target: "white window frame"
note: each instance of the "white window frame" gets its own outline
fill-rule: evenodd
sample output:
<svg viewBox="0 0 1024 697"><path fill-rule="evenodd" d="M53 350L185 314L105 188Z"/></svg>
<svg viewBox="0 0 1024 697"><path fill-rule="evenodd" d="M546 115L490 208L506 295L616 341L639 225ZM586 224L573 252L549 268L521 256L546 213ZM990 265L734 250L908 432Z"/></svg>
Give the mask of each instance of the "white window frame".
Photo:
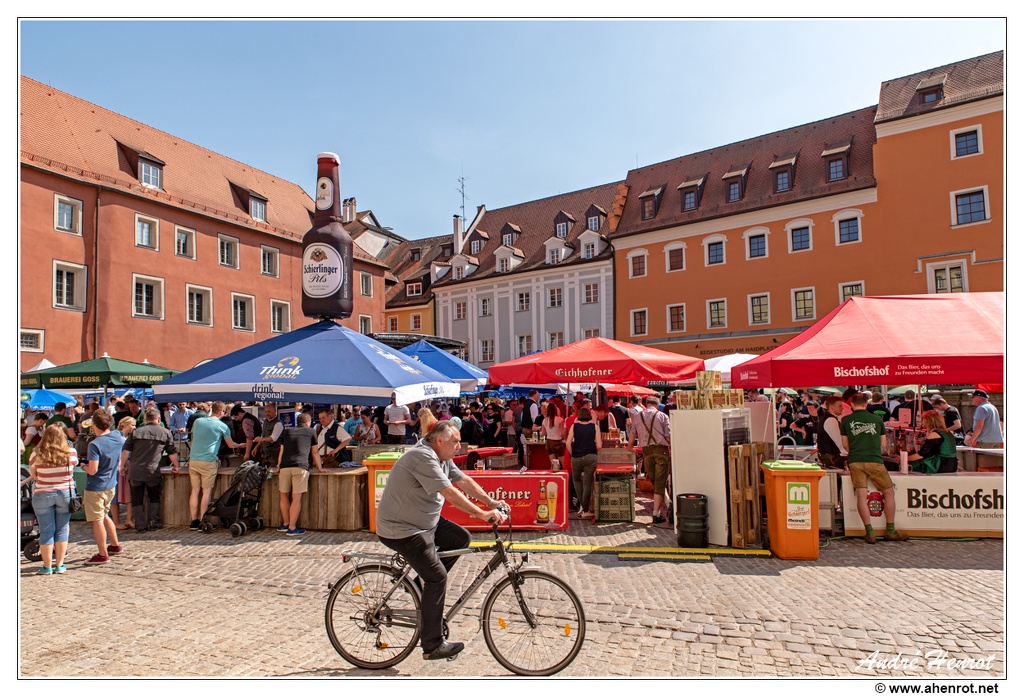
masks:
<svg viewBox="0 0 1024 697"><path fill-rule="evenodd" d="M495 358L494 351L494 340L490 338L486 339L480 339L480 356L481 354L480 363L489 363L494 362Z"/></svg>
<svg viewBox="0 0 1024 697"><path fill-rule="evenodd" d="M358 318L359 324L359 332L366 335L373 333L372 320L372 316L360 314Z"/></svg>
<svg viewBox="0 0 1024 697"><path fill-rule="evenodd" d="M84 206L84 202L58 193L54 193L54 203L53 220L54 230L62 233L82 236L82 223ZM60 217L59 214L61 204L66 205L72 208L72 224L70 228L63 228L59 226Z"/></svg>
<svg viewBox="0 0 1024 697"><path fill-rule="evenodd" d="M928 294L939 294L935 287L934 272L943 268L947 269L955 267L960 267L962 271L961 277L962 279L963 293L969 292L968 275L968 268L966 260L953 261L935 262L926 264L927 284L927 290ZM947 289L946 293L950 293Z"/></svg>
<svg viewBox="0 0 1024 697"><path fill-rule="evenodd" d="M139 180L142 185L148 188L152 188L162 190L163 172L163 166L153 161L143 158L139 158ZM156 184L152 182L153 176L147 176L147 172L155 173Z"/></svg>
<svg viewBox="0 0 1024 697"><path fill-rule="evenodd" d="M163 320L165 315L165 279L142 274L132 273L131 301L131 316L134 318ZM135 293L136 287L139 283L150 284L154 285L154 314L144 314L137 311L135 299Z"/></svg>
<svg viewBox="0 0 1024 697"><path fill-rule="evenodd" d="M859 285L861 286L861 292L860 296L850 296L853 297L862 297L866 295L866 287L863 280L856 281L852 281L842 282L837 285L839 305L845 302L844 293L844 288L848 286Z"/></svg>
<svg viewBox="0 0 1024 697"><path fill-rule="evenodd" d="M414 332L418 332L422 331L422 313L414 313L410 315L410 331Z"/></svg>
<svg viewBox="0 0 1024 697"><path fill-rule="evenodd" d="M182 226L175 226L175 235L174 239L175 249L175 256L196 260L196 237L195 230ZM178 241L179 235L184 235L187 239L187 246L190 254L180 254L178 247Z"/></svg>
<svg viewBox="0 0 1024 697"><path fill-rule="evenodd" d="M560 222L555 224L555 236L562 239L566 238L568 233L568 222Z"/></svg>
<svg viewBox="0 0 1024 697"><path fill-rule="evenodd" d="M630 310L629 326L630 336L647 336L650 332L650 315L647 307L643 308L638 308ZM645 316L646 331L642 333L635 333L635 316L642 312Z"/></svg>
<svg viewBox="0 0 1024 697"><path fill-rule="evenodd" d="M684 271L686 270L686 249L687 247L685 242L672 242L664 246L663 249L665 260L665 273L674 273ZM678 269L672 269L670 263L670 252L677 250L682 250L682 267Z"/></svg>
<svg viewBox="0 0 1024 697"><path fill-rule="evenodd" d="M548 334L548 349L556 348L564 346L564 333L561 331L550 331Z"/></svg>
<svg viewBox="0 0 1024 697"><path fill-rule="evenodd" d="M220 233L218 233L218 265L229 268L240 269L240 246L238 238ZM232 250L233 263L224 263L224 248Z"/></svg>
<svg viewBox="0 0 1024 697"><path fill-rule="evenodd" d="M981 185L950 192L950 198L951 228L965 228L971 226L986 224L992 222L988 185ZM985 219L966 223L958 223L956 200L956 196L979 192L983 193L985 206Z"/></svg>
<svg viewBox="0 0 1024 697"><path fill-rule="evenodd" d="M532 338L532 334L522 334L517 336L517 340L516 344L517 350L517 357L522 357L533 353Z"/></svg>
<svg viewBox="0 0 1024 697"><path fill-rule="evenodd" d="M87 279L88 270L87 266L53 259L51 287L52 308L77 312L84 312L87 306ZM74 305L58 304L57 300L56 279L58 270L69 271L75 273L74 292L76 301Z"/></svg>
<svg viewBox="0 0 1024 697"><path fill-rule="evenodd" d="M726 298L714 298L705 300L706 318L706 327L709 329L723 329L728 328L728 303ZM724 323L720 326L713 326L711 318L711 304L719 302L723 304L723 311Z"/></svg>
<svg viewBox="0 0 1024 697"><path fill-rule="evenodd" d="M562 286L548 287L548 297L547 308L558 308L563 307L564 299L564 294Z"/></svg>
<svg viewBox="0 0 1024 697"><path fill-rule="evenodd" d="M406 293L407 297L412 297L421 296L423 293L422 282L407 282L406 287Z"/></svg>
<svg viewBox="0 0 1024 697"><path fill-rule="evenodd" d="M19 352L45 353L45 330L20 328L19 333ZM20 339L27 335L34 335L38 340L38 347L34 348L23 346Z"/></svg>
<svg viewBox="0 0 1024 697"><path fill-rule="evenodd" d="M482 241L478 239L475 239L470 242L470 252L473 256L479 254L482 248Z"/></svg>
<svg viewBox="0 0 1024 697"><path fill-rule="evenodd" d="M597 254L597 244L593 242L587 242L582 245L581 258L586 259L590 259L594 258Z"/></svg>
<svg viewBox="0 0 1024 697"><path fill-rule="evenodd" d="M256 332L256 309L254 296L245 294L231 292L231 321L232 329L237 331ZM249 310L248 315L251 319L250 326L242 326L236 325L235 318L235 302L239 299L247 300L250 304L248 306Z"/></svg>
<svg viewBox="0 0 1024 697"><path fill-rule="evenodd" d="M373 276L368 273L360 271L359 273L360 277L360 293L362 297L373 297Z"/></svg>
<svg viewBox="0 0 1024 697"><path fill-rule="evenodd" d="M146 249L159 252L159 248L160 234L159 235L160 223L159 219L151 216L135 213L134 220L135 247ZM147 222L151 224L151 234L153 244L149 245L139 243L139 226L140 222Z"/></svg>
<svg viewBox="0 0 1024 697"><path fill-rule="evenodd" d="M591 231L599 231L600 227L600 218L599 214L594 216L589 216L587 219L587 229Z"/></svg>
<svg viewBox="0 0 1024 697"><path fill-rule="evenodd" d="M388 316L388 331L391 333L397 333L399 330L399 318L396 316Z"/></svg>
<svg viewBox="0 0 1024 697"><path fill-rule="evenodd" d="M591 304L600 302L600 286L599 282L588 282L583 284L583 297L582 304ZM593 289L593 298L589 300L587 299L590 293L591 289Z"/></svg>
<svg viewBox="0 0 1024 697"><path fill-rule="evenodd" d="M280 277L280 249L265 245L261 245L261 275L277 278ZM273 272L266 271L266 264L267 254L272 258L274 267Z"/></svg>
<svg viewBox="0 0 1024 697"><path fill-rule="evenodd" d="M271 333L286 333L291 331L291 313L290 302L271 298L270 303L270 329ZM276 308L283 308L284 312L284 326L277 329L274 328L274 314Z"/></svg>
<svg viewBox="0 0 1024 697"><path fill-rule="evenodd" d="M762 326L771 324L771 300L769 292L759 292L755 293L747 294L747 300L748 326ZM758 297L762 297L766 298L767 314L766 320L762 321L754 321L753 314L752 299Z"/></svg>
<svg viewBox="0 0 1024 697"><path fill-rule="evenodd" d="M717 234L708 236L701 240L701 245L703 249L704 266L709 267L713 266L715 267L727 265L727 247L726 245L727 239L725 235ZM710 251L710 244L722 243L722 261L714 264L710 263L709 255Z"/></svg>
<svg viewBox="0 0 1024 697"><path fill-rule="evenodd" d="M547 264L551 265L555 265L560 263L562 254L561 249L557 248L550 248L548 251L547 260Z"/></svg>
<svg viewBox="0 0 1024 697"><path fill-rule="evenodd" d="M769 258L769 242L770 230L765 227L756 227L748 230L743 233L742 238L744 240L745 260L747 261L765 259ZM750 251L750 239L759 235L763 235L765 239L765 252L764 256L751 256Z"/></svg>
<svg viewBox="0 0 1024 697"><path fill-rule="evenodd" d="M511 267L510 260L508 256L503 256L498 258L497 267L497 271L500 273L507 273Z"/></svg>
<svg viewBox="0 0 1024 697"><path fill-rule="evenodd" d="M466 267L463 265L458 265L453 267L453 280L462 280L465 275L465 271Z"/></svg>
<svg viewBox="0 0 1024 697"><path fill-rule="evenodd" d="M259 222L267 222L267 200L260 197L250 195L250 217Z"/></svg>
<svg viewBox="0 0 1024 697"><path fill-rule="evenodd" d="M814 232L814 220L803 218L791 221L785 225L788 254L812 252L814 248L813 244ZM808 249L794 250L792 234L794 230L803 227L808 227Z"/></svg>
<svg viewBox="0 0 1024 697"><path fill-rule="evenodd" d="M492 298L488 297L481 297L480 300L480 315L478 316L484 317L493 316Z"/></svg>
<svg viewBox="0 0 1024 697"><path fill-rule="evenodd" d="M467 301L456 301L454 304L453 320L465 320L467 317Z"/></svg>
<svg viewBox="0 0 1024 697"><path fill-rule="evenodd" d="M532 292L517 292L516 307L516 312L530 312L532 308Z"/></svg>
<svg viewBox="0 0 1024 697"><path fill-rule="evenodd" d="M950 156L951 160L964 160L976 156L984 154L983 137L981 123L956 129L950 131ZM957 156L956 151L956 137L961 134L966 133L972 131L977 131L978 152L961 156Z"/></svg>
<svg viewBox="0 0 1024 697"><path fill-rule="evenodd" d="M193 284L186 284L185 289L185 319L187 325L213 327L214 321L213 288L201 286ZM192 319L189 304L189 297L192 292L205 297L205 311L207 315L207 321L197 321Z"/></svg>
<svg viewBox="0 0 1024 697"><path fill-rule="evenodd" d="M834 214L831 219L834 225L835 239L835 243L837 247L858 244L863 241L864 233L863 225L862 221L863 217L863 212L859 209L845 209ZM858 227L858 237L857 241L840 242L840 223L852 219L856 219Z"/></svg>
<svg viewBox="0 0 1024 697"><path fill-rule="evenodd" d="M793 322L812 322L817 320L816 304L817 300L814 286L808 286L810 287L793 288L790 293L791 305L791 314ZM812 299L812 317L799 317L797 314L797 293L810 291Z"/></svg>
<svg viewBox="0 0 1024 697"><path fill-rule="evenodd" d="M649 267L647 258L648 254L648 250L641 248L631 251L626 255L628 272L629 279L647 277ZM634 275L633 264L633 259L640 256L644 257L644 273Z"/></svg>
<svg viewBox="0 0 1024 697"><path fill-rule="evenodd" d="M582 330L583 336L584 339L591 338L600 338L600 329L595 327L596 328L586 328Z"/></svg>
<svg viewBox="0 0 1024 697"><path fill-rule="evenodd" d="M686 331L687 312L685 303L678 303L674 304L666 305L666 333L682 333ZM675 308L682 308L683 314L683 329L672 329L672 310Z"/></svg>

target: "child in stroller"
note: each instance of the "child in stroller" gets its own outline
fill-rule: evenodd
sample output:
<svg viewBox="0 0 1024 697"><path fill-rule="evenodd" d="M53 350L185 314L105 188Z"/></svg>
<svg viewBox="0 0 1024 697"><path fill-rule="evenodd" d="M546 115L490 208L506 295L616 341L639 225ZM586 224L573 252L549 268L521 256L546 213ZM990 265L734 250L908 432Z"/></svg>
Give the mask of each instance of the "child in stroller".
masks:
<svg viewBox="0 0 1024 697"><path fill-rule="evenodd" d="M200 525L201 532L208 533L213 530L215 520L223 527L228 527L233 537L244 535L247 530L258 530L264 527L265 521L258 513L264 483L268 471L266 467L257 461L249 460L242 463L233 474L228 487L218 498L211 502L208 508L203 514Z"/></svg>
<svg viewBox="0 0 1024 697"><path fill-rule="evenodd" d="M20 543L22 552L26 559L32 562L39 562L43 558L40 552L38 522L32 504L32 497L34 486L33 482L28 482L21 485L20 490ZM31 475L28 466L21 465L20 470L20 480L23 481Z"/></svg>

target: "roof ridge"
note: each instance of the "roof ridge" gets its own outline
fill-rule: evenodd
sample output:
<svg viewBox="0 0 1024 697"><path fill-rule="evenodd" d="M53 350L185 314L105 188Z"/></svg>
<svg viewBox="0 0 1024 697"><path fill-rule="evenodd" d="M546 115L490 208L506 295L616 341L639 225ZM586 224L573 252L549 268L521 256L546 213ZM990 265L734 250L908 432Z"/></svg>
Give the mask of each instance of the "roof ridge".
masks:
<svg viewBox="0 0 1024 697"><path fill-rule="evenodd" d="M995 55L1004 53L1003 48L989 53L978 55L955 61L939 66L916 71L901 76L885 79L881 82L883 84L901 80L926 73L931 73L972 61L990 57Z"/></svg>
<svg viewBox="0 0 1024 697"><path fill-rule="evenodd" d="M618 180L573 191L565 192L527 201L510 204L496 208L487 210L485 216L494 214L508 208L513 208L563 197L584 193L589 191L617 185L625 182L625 179Z"/></svg>

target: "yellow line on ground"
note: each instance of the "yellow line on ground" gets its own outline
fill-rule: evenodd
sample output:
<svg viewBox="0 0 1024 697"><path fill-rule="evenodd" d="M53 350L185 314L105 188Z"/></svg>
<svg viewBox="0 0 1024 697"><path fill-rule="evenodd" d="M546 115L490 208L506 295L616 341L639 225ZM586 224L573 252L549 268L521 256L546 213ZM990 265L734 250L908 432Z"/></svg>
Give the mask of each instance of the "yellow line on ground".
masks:
<svg viewBox="0 0 1024 697"><path fill-rule="evenodd" d="M665 554L625 553L619 553L618 558L624 560L654 560L677 561L711 561L711 555L701 555L679 554L675 555Z"/></svg>
<svg viewBox="0 0 1024 697"><path fill-rule="evenodd" d="M534 551L602 553L616 554L629 553L658 553L679 554L683 553L719 556L737 556L770 557L772 553L768 550L753 549L656 547L616 546L566 544L554 543L535 543L513 542L514 549L521 551ZM471 547L477 548L492 546L492 542L472 541Z"/></svg>

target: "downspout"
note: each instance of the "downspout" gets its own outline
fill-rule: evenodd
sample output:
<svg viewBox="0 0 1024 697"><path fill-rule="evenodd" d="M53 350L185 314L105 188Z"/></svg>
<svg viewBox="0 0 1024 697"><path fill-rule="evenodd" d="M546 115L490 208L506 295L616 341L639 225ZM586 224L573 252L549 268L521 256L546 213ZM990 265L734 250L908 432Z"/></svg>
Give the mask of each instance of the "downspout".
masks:
<svg viewBox="0 0 1024 697"><path fill-rule="evenodd" d="M99 357L98 347L99 343L98 339L99 323L98 272L99 240L101 195L102 187L97 185L96 211L95 215L94 238L93 263L93 283L94 291L93 295L94 317L93 324L94 322L93 358Z"/></svg>
<svg viewBox="0 0 1024 697"><path fill-rule="evenodd" d="M609 246L612 251L611 259L612 273L611 281L612 287L611 297L612 299L612 334L610 338L614 339L617 338L616 329L616 323L617 319L616 308L617 293L615 288L616 284L616 251L613 244L609 240Z"/></svg>

